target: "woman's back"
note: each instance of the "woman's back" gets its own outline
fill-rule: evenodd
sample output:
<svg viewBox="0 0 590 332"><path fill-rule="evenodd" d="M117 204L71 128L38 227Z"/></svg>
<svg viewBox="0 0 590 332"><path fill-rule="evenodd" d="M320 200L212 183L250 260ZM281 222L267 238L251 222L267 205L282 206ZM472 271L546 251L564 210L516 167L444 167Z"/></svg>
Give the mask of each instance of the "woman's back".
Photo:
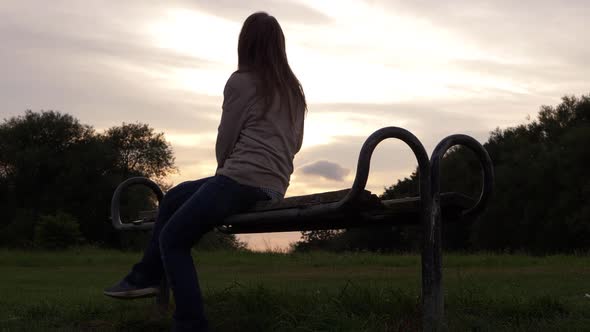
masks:
<svg viewBox="0 0 590 332"><path fill-rule="evenodd" d="M301 148L303 136L304 112L305 105L296 102L295 97L288 101L282 100L278 92L268 106L263 98L257 92L260 86L260 81L253 73L245 71L239 71L232 74L225 87L222 119L219 126L216 148L216 155L218 163L218 168L216 173L230 177L242 184L274 190L284 195L289 183L290 176L293 172L293 159L295 155ZM297 109L291 110L290 105Z"/></svg>

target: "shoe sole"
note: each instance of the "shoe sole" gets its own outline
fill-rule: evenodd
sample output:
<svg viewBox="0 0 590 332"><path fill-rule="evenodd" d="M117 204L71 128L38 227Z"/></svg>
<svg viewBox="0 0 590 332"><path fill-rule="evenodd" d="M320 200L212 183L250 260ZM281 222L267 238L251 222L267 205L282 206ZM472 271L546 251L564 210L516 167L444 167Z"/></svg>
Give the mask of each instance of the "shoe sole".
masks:
<svg viewBox="0 0 590 332"><path fill-rule="evenodd" d="M121 291L117 292L111 291L103 291L103 294L110 297L121 299L132 299L150 297L156 296L159 292L159 289L154 287L150 287L142 289L127 291Z"/></svg>

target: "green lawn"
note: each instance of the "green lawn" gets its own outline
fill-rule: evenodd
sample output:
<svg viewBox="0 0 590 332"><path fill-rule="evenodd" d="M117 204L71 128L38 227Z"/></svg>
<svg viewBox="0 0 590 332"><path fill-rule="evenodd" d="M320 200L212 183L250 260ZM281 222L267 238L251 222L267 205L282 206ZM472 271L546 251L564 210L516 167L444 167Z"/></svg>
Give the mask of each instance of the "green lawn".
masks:
<svg viewBox="0 0 590 332"><path fill-rule="evenodd" d="M416 331L420 329L419 271L420 261L418 255L338 254L323 253L294 254L211 252L195 252L194 256L204 291L208 315L213 331ZM84 248L60 252L0 251L0 331L77 330L90 331L165 331L170 326L171 314L157 316L152 299L119 301L103 296L102 289L119 280L139 257L139 253ZM590 292L590 260L588 256L561 256L535 257L520 255L465 255L447 254L444 259L444 281L448 331L590 331L590 299L584 296Z"/></svg>

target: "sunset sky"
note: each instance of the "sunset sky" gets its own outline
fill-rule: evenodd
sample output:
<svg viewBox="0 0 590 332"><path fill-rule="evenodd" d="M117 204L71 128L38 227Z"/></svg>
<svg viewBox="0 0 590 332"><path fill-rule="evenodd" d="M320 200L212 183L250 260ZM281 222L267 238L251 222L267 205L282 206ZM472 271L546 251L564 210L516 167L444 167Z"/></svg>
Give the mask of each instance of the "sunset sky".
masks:
<svg viewBox="0 0 590 332"><path fill-rule="evenodd" d="M99 131L126 122L143 122L163 133L172 145L180 172L168 178L174 184L215 174L214 146L221 109L223 86L237 65L237 39L243 20L252 12L264 10L278 19L285 33L289 60L307 95L309 107L303 148L295 159L295 167L287 197L350 187L354 178L359 149L366 137L383 126L405 127L420 138L429 152L440 139L452 133L466 133L485 143L491 130L528 122L527 117L534 118L541 104L558 104L562 95L590 93L590 38L587 32L590 15L590 0L534 1L423 0L413 1L306 0L126 1L46 1L4 0L0 2L0 119L23 114L24 110L58 110L70 114ZM386 141L376 149L367 189L379 194L387 186L410 174L416 163L411 151L400 142ZM297 233L240 236L255 249L283 247L300 237Z"/></svg>

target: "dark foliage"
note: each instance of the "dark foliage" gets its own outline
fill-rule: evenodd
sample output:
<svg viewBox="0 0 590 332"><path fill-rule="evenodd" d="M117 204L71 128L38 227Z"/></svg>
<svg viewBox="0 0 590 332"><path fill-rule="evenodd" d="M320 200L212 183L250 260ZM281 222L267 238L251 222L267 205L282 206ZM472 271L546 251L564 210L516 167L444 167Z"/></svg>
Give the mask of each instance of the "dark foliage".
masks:
<svg viewBox="0 0 590 332"><path fill-rule="evenodd" d="M0 246L29 247L42 242L52 234L35 239L35 232L53 231L61 227L62 235L71 231L71 223L63 220L54 222L49 222L40 216L54 216L62 212L78 222L81 238L90 243L118 247L140 247L145 245L146 234L133 232L122 234L115 231L110 223L110 200L117 185L127 178L134 176L145 176L161 182L164 176L176 170L172 150L162 133L156 133L146 124L135 123L112 127L103 133L96 133L91 126L81 124L71 115L53 111L32 112L27 110L24 115L6 119L0 125L0 209L2 213L0 220ZM147 188L133 186L124 196L122 202L122 215L125 220L137 217L139 210L154 209L157 201Z"/></svg>
<svg viewBox="0 0 590 332"><path fill-rule="evenodd" d="M495 193L484 215L472 223L454 224L443 226L443 241L446 249L461 250L526 251L536 253L587 251L590 247L590 173L588 169L590 154L586 149L590 141L590 95L578 97L566 96L558 106L542 106L537 118L529 123L501 130L497 129L492 132L488 141L484 146L491 156L496 174ZM377 229L348 230L335 236L324 237L320 234L308 235L295 248L304 248L311 238L315 247L330 250L412 250L420 247L420 229L416 227L389 227ZM442 191L456 191L476 197L479 193L481 184L479 164L470 151L462 148L453 148L446 154L442 164ZM414 196L418 193L418 175L415 173L387 188L381 197L385 199Z"/></svg>
<svg viewBox="0 0 590 332"><path fill-rule="evenodd" d="M37 247L48 249L63 249L78 244L81 240L81 234L79 230L79 225L77 220L72 216L62 212L58 212L56 215L46 216L41 216L35 225L34 242Z"/></svg>

